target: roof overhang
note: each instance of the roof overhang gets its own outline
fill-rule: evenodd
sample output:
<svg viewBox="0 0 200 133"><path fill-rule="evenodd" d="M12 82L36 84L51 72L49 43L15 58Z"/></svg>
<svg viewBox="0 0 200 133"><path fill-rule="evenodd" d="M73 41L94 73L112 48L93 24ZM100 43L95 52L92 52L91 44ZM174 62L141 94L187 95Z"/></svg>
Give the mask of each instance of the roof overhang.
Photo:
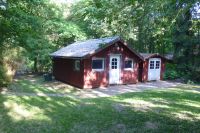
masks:
<svg viewBox="0 0 200 133"><path fill-rule="evenodd" d="M91 58L89 57L93 56L98 53L109 47L117 42L119 42L123 44L125 46L134 54L142 61L144 61L143 57L138 53L135 51L129 46L128 45L123 39L119 37L119 38L116 39L109 43L109 45L107 45L103 48L99 49L97 49L94 53L86 55L86 56L83 57L86 58Z"/></svg>
<svg viewBox="0 0 200 133"><path fill-rule="evenodd" d="M83 59L83 57L73 57L61 56L51 56L52 59L58 58L67 59Z"/></svg>
<svg viewBox="0 0 200 133"><path fill-rule="evenodd" d="M107 46L106 44L105 47L100 48L94 51L93 51L90 53L82 57L65 56L54 56L50 54L50 55L52 58L56 58L71 59L87 59L91 57L92 56L93 56L98 53L109 47L117 42L119 42L123 44L123 45L127 47L127 49L128 49L134 54L142 61L144 61L143 57L138 53L135 51L129 46L128 45L121 37L117 37L116 39L108 43L107 42Z"/></svg>
<svg viewBox="0 0 200 133"><path fill-rule="evenodd" d="M173 61L173 59L166 58L166 57L161 55L158 53L151 53L153 54L149 54L149 56L142 56L144 61L149 59L150 58L159 57L167 61ZM141 55L142 55L142 54L141 53Z"/></svg>

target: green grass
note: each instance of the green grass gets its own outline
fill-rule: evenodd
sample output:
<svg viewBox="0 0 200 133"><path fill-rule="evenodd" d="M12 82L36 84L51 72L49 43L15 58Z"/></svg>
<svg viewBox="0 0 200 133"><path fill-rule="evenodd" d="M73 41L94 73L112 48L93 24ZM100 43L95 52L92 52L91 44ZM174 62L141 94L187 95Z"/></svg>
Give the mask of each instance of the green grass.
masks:
<svg viewBox="0 0 200 133"><path fill-rule="evenodd" d="M64 97L44 97L12 96L0 95L0 133L22 133L26 132L33 133L54 133L61 132L84 133L86 132L91 133L95 132L99 133L126 132L128 133L139 132L200 132L200 88L187 85L187 87L183 86L171 89L163 90L150 90L142 92L128 93L116 96L106 98L84 99L79 99ZM42 84L35 82L35 85L30 82L30 85L35 89ZM26 87L21 91L33 92L30 90L24 90L29 87L29 82ZM22 84L29 81L23 80Z"/></svg>
<svg viewBox="0 0 200 133"><path fill-rule="evenodd" d="M75 87L74 87L64 84L55 81L49 82L44 81L43 77L41 76L30 75L26 76L22 76L14 81L10 86L9 84L8 91L15 92L35 93L63 93L61 94L71 93L79 91L79 89Z"/></svg>

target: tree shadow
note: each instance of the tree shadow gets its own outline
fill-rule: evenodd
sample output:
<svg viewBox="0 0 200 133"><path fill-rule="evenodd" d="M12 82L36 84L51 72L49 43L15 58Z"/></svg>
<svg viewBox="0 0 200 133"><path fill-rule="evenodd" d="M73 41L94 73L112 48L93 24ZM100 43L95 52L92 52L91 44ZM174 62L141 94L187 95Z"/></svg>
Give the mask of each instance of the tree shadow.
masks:
<svg viewBox="0 0 200 133"><path fill-rule="evenodd" d="M199 107L192 106L182 103L183 100L193 101L199 103L200 103L200 99L199 94L189 92L181 93L177 92L155 91L147 91L143 92L129 93L114 97L90 99L76 99L65 97L53 97L23 96L10 96L0 95L0 132L43 132L41 133L50 132L120 132L189 132L196 132L200 131L200 120L194 117L196 115L188 116L193 119L183 119L176 117L174 113L178 113L182 111L187 111L193 114L200 114ZM134 104L139 105L142 107L149 107L142 110L137 108ZM117 110L113 105L120 105ZM139 103L141 101L144 103Z"/></svg>
<svg viewBox="0 0 200 133"><path fill-rule="evenodd" d="M77 88L54 80L50 82L44 81L42 77L37 75L24 75L26 76L21 76L16 78L14 82L8 87L8 91L14 92L18 92L41 93L74 93L79 91L81 90Z"/></svg>

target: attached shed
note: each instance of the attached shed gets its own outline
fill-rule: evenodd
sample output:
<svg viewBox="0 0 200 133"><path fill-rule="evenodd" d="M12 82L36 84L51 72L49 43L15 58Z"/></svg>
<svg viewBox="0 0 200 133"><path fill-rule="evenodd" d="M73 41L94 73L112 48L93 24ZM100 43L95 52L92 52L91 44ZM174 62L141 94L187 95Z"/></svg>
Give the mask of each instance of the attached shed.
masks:
<svg viewBox="0 0 200 133"><path fill-rule="evenodd" d="M141 76L139 77L139 81L145 82L145 81L162 80L163 78L163 77L165 70L165 64L171 60L172 60L172 59L171 55L163 56L159 55L161 54L155 53L140 53L141 57L142 56L144 61L139 65L140 70L140 74Z"/></svg>

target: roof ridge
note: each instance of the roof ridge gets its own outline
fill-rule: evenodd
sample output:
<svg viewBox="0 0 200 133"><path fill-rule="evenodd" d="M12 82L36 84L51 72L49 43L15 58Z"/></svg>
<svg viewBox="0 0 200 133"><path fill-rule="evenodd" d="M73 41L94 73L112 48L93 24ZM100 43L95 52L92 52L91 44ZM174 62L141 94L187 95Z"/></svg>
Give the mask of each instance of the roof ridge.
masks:
<svg viewBox="0 0 200 133"><path fill-rule="evenodd" d="M62 48L64 48L75 43L83 43L89 41L100 40L104 40L114 38L118 39L116 38L120 38L120 36L111 36L109 37L95 38L88 39L84 40L79 40L67 45Z"/></svg>
<svg viewBox="0 0 200 133"><path fill-rule="evenodd" d="M50 56L57 57L73 57L71 56L79 57L83 57L92 52L97 51L95 50L99 49L99 45L104 44L109 44L115 41L121 40L119 36L114 36L112 37L107 37L96 39L90 39L81 41L77 41L73 43L61 48L57 51L51 54L50 55ZM80 50L77 49L80 48ZM79 51L82 50L82 52Z"/></svg>

